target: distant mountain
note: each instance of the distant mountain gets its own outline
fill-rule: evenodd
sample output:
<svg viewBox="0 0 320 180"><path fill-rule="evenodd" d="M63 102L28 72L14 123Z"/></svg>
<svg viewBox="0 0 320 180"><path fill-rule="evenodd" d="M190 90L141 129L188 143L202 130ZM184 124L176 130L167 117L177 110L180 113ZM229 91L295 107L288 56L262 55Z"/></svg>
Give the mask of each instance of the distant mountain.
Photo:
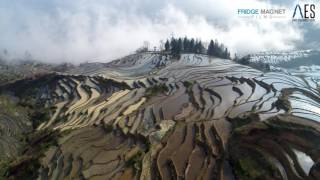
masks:
<svg viewBox="0 0 320 180"><path fill-rule="evenodd" d="M37 61L32 60L24 61L25 60L11 62L3 60L0 59L0 84L2 84L22 79L36 76L44 74L49 74L54 72L58 72L61 73L71 69L75 67L75 66L69 63L53 64L45 63Z"/></svg>
<svg viewBox="0 0 320 180"><path fill-rule="evenodd" d="M25 61L13 62L15 63L4 61L0 61L0 84L1 84L24 78L33 76L38 74L49 73L53 71L51 70L53 66L48 64L37 62L29 61Z"/></svg>

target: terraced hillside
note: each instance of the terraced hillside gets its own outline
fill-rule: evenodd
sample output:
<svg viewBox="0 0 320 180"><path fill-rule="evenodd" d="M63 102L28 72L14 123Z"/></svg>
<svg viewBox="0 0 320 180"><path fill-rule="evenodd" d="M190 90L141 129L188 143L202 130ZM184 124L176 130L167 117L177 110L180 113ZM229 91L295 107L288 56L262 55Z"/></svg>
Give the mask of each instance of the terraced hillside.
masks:
<svg viewBox="0 0 320 180"><path fill-rule="evenodd" d="M89 63L70 69L67 73L45 75L37 78L19 81L1 87L2 93L16 96L22 107L40 107L46 109L47 115L34 123L34 132L53 132L55 141L41 149L41 155L32 158L36 164L33 176L42 179L250 179L320 179L320 104L319 79L309 76L275 73L264 73L246 66L240 65L228 60L193 54L182 54L180 59L173 58L169 55L156 53L145 53L132 55L109 63ZM25 169L22 165L31 161L16 160L9 168L5 176L13 179L19 177ZM43 143L47 144L47 138L38 138L22 155L28 155Z"/></svg>
<svg viewBox="0 0 320 180"><path fill-rule="evenodd" d="M302 50L284 51L280 51L262 52L250 55L250 62L254 63L258 63L267 64L278 67L291 68L297 68L300 66L304 66L319 65L319 61L320 51L315 49L310 49L308 50Z"/></svg>

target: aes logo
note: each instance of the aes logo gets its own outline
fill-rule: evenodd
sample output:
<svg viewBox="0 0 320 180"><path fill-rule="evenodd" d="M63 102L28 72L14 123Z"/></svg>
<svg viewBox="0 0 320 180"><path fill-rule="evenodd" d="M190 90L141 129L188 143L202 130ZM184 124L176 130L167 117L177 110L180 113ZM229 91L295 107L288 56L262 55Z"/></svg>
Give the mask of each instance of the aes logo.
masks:
<svg viewBox="0 0 320 180"><path fill-rule="evenodd" d="M291 18L297 19L301 19L310 20L314 19L316 15L315 12L315 8L316 8L315 4L305 4L301 7L298 3L295 7L293 14L293 17Z"/></svg>

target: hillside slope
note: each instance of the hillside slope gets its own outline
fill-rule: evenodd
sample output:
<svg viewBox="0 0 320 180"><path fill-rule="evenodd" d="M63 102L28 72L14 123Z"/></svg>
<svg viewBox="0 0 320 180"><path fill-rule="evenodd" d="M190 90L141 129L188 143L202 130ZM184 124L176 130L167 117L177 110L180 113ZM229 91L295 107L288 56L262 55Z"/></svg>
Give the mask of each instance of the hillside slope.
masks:
<svg viewBox="0 0 320 180"><path fill-rule="evenodd" d="M320 65L320 61L319 60L320 56L320 52L319 50L315 50L309 49L311 50L303 50L283 51L279 51L263 52L252 54L250 56L250 61L254 63L263 63L268 64L274 66L278 66L286 68L297 68L300 66Z"/></svg>
<svg viewBox="0 0 320 180"><path fill-rule="evenodd" d="M21 154L22 158L14 159L10 161L3 176L7 178L18 179L31 174L33 178L44 179L320 179L320 103L319 80L306 76L278 73L264 73L249 67L237 64L233 61L194 54L182 54L178 60L169 55L157 53L142 53L128 56L110 63L89 63L70 69L64 73L55 73L31 79L26 79L2 86L2 94L10 94L16 97L19 105L24 108L46 109L46 116L33 125L33 133L29 134L26 149ZM30 170L26 164L34 164Z"/></svg>

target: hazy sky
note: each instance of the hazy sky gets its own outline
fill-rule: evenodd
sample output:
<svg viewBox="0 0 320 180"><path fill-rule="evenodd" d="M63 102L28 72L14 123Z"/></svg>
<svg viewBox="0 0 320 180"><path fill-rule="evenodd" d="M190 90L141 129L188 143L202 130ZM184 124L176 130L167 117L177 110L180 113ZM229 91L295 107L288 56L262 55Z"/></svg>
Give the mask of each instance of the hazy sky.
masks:
<svg viewBox="0 0 320 180"><path fill-rule="evenodd" d="M271 50L283 50L299 48L319 47L320 31L320 11L317 15L317 22L313 24L307 23L293 23L291 19L292 12L287 13L288 18L278 20L246 19L240 18L237 13L238 8L285 8L289 11L293 11L296 2L287 0L276 1L250 0L241 1L236 0L116 0L0 0L0 51L6 50L7 57L12 58L26 57L26 52L36 59L49 62L56 62L69 61L73 62L94 61L108 61L132 53L146 40L150 42L152 46L158 45L160 40L164 40L172 35L177 37L185 35L207 41L211 39L217 39L229 47L233 53L244 53ZM316 8L320 9L319 0Z"/></svg>

